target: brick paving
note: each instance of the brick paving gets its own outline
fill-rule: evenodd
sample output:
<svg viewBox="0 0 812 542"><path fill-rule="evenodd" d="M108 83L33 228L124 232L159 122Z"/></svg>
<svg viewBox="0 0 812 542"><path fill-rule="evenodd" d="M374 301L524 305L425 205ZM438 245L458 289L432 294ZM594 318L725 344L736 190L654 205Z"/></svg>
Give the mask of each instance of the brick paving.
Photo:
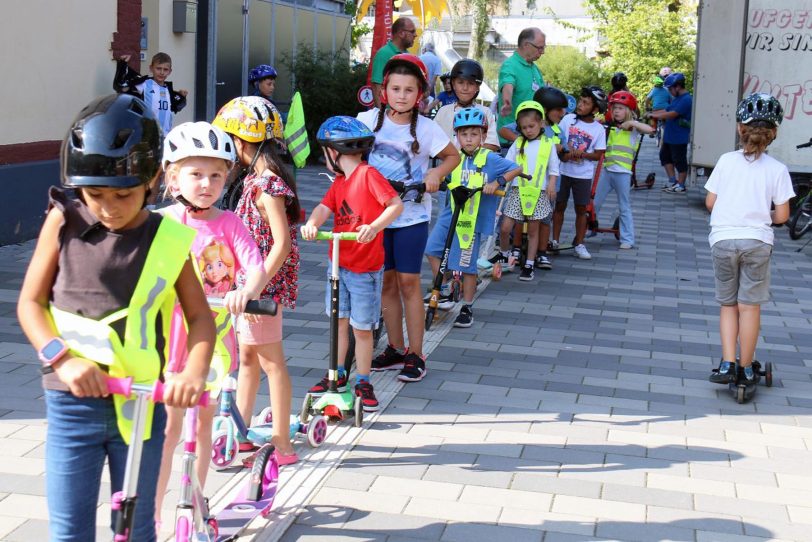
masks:
<svg viewBox="0 0 812 542"><path fill-rule="evenodd" d="M758 358L775 363L775 387L762 387L753 402L738 406L724 388L709 384L705 376L718 360L718 308L715 302L702 191L691 187L686 195L662 194L663 172L655 163L656 147L646 139L638 171L657 171L657 187L632 193L638 247L622 252L613 237L604 233L586 243L594 259L584 262L562 252L550 272L537 271L532 284L507 274L501 282L484 282L474 308L475 324L469 329L450 328L451 314L439 320L427 338L429 375L422 382L403 385L390 373L376 374L373 379L385 409L366 419L364 430L337 424L321 449L296 444L303 459L296 467L283 467L280 493L271 519L253 523L248 534L256 540L497 541L667 540L714 541L812 540L812 370L812 339L808 335L810 312L801 301L810 294L810 250L798 254L784 230L777 230L773 264L773 302L764 306ZM14 305L32 243L0 249L0 540L45 540L47 525L43 473L44 411L35 358L16 324ZM298 309L286 313L285 344L297 404L326 367L328 337L323 302L326 246L303 242L302 297ZM208 487L215 509L226 501L243 474L212 473ZM314 167L299 173L301 196L311 210L327 183ZM99 534L104 540L109 510L106 484L99 504ZM615 207L611 194L600 218L610 224ZM176 489L166 497L167 507L177 500ZM171 523L171 508L165 509L165 523ZM569 223L562 238L572 236Z"/></svg>

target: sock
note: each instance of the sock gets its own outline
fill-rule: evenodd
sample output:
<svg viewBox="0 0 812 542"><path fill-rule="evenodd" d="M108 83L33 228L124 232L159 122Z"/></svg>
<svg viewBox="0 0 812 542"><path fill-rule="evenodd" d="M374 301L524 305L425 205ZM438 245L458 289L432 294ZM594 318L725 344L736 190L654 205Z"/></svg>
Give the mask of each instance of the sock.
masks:
<svg viewBox="0 0 812 542"><path fill-rule="evenodd" d="M347 377L346 376L346 370L343 368L339 368L338 371L339 379Z"/></svg>
<svg viewBox="0 0 812 542"><path fill-rule="evenodd" d="M511 252L512 251L507 250L506 251L502 251L501 254L506 258L510 256Z"/></svg>
<svg viewBox="0 0 812 542"><path fill-rule="evenodd" d="M362 383L369 383L370 380L369 375L363 375L357 374L356 377L356 386Z"/></svg>
<svg viewBox="0 0 812 542"><path fill-rule="evenodd" d="M471 312L472 312L473 301L469 302L471 303L465 302L463 305L463 309L467 309L466 308Z"/></svg>
<svg viewBox="0 0 812 542"><path fill-rule="evenodd" d="M675 176L671 177L670 176L668 180L669 184L673 185L677 183L677 180Z"/></svg>
<svg viewBox="0 0 812 542"><path fill-rule="evenodd" d="M526 266L532 267L534 263L533 260L529 259L528 258L525 262L525 266L528 267Z"/></svg>
<svg viewBox="0 0 812 542"><path fill-rule="evenodd" d="M405 354L408 350L407 348L405 349L395 348L390 342L389 347L390 347L397 352L401 354Z"/></svg>

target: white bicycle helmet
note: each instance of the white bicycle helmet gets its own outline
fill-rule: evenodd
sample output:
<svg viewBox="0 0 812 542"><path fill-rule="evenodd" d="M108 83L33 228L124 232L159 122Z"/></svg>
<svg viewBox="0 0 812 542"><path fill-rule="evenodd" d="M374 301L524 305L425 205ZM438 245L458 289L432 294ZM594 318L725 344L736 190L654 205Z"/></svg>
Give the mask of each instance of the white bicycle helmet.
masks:
<svg viewBox="0 0 812 542"><path fill-rule="evenodd" d="M162 166L164 171L168 165L189 157L206 157L219 158L232 163L236 160L233 142L230 136L220 128L207 122L186 122L175 127L168 133L164 141Z"/></svg>

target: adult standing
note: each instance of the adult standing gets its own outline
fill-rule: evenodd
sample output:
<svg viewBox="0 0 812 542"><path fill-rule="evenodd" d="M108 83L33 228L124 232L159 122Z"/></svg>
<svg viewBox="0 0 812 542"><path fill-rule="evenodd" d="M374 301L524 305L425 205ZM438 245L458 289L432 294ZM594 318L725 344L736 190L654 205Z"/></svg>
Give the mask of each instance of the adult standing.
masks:
<svg viewBox="0 0 812 542"><path fill-rule="evenodd" d="M384 46L377 51L372 61L372 74L371 81L376 108L380 107L380 101L381 91L384 75L384 68L387 63L394 55L406 52L414 43L416 35L416 25L409 17L401 17L394 22L392 26L392 39Z"/></svg>
<svg viewBox="0 0 812 542"><path fill-rule="evenodd" d="M514 122L516 107L524 101L532 100L535 92L545 85L542 74L535 62L544 53L546 46L546 36L539 28L531 27L521 31L518 38L517 48L511 56L503 62L499 74L499 117L497 123L497 129ZM500 138L503 144L507 141Z"/></svg>
<svg viewBox="0 0 812 542"><path fill-rule="evenodd" d="M663 110L650 112L650 117L659 120L665 120L663 139L663 143L660 150L660 160L668 176L669 184L663 190L670 193L684 193L688 170L687 149L690 138L690 133L692 113L692 96L685 87L686 81L684 74L678 72L670 75L664 80L664 86L672 96L672 102Z"/></svg>
<svg viewBox="0 0 812 542"><path fill-rule="evenodd" d="M441 61L435 52L435 44L430 42L424 45L420 57L426 67L428 74L429 91L428 96L435 97L437 79L442 72L443 68Z"/></svg>

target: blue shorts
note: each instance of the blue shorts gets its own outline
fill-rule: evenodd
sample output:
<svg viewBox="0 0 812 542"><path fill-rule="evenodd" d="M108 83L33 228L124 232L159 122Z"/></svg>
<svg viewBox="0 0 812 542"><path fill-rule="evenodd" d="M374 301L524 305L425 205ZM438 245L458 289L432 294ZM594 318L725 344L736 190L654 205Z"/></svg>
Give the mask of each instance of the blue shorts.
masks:
<svg viewBox="0 0 812 542"><path fill-rule="evenodd" d="M455 233L449 254L448 269L452 271L459 271L466 274L477 274L477 259L479 256L481 240L481 234L475 232L473 242L467 251L461 251L458 238ZM450 227L451 215L450 213L441 212L436 223L429 236L425 253L430 256L441 258L444 250L446 238Z"/></svg>
<svg viewBox="0 0 812 542"><path fill-rule="evenodd" d="M364 273L356 273L339 267L339 305L338 318L349 318L351 327L361 330L371 330L377 327L381 314L381 296L383 276L383 270ZM331 310L330 285L328 280L326 292L326 312L329 317ZM331 268L328 264L328 279Z"/></svg>
<svg viewBox="0 0 812 542"><path fill-rule="evenodd" d="M428 237L428 221L400 228L388 228L384 230L384 238L385 262L384 271L395 270L401 273L408 273L419 274L421 269L424 251Z"/></svg>

